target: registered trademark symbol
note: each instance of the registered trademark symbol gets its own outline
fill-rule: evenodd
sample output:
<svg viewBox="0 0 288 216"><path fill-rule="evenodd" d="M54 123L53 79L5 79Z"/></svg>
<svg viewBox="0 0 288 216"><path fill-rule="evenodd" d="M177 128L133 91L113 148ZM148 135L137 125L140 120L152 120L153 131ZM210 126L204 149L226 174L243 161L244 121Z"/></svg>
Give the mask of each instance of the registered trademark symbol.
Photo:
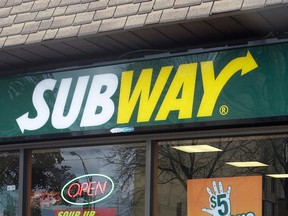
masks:
<svg viewBox="0 0 288 216"><path fill-rule="evenodd" d="M219 113L222 115L227 115L229 111L229 110L228 106L224 105L222 105L219 109Z"/></svg>

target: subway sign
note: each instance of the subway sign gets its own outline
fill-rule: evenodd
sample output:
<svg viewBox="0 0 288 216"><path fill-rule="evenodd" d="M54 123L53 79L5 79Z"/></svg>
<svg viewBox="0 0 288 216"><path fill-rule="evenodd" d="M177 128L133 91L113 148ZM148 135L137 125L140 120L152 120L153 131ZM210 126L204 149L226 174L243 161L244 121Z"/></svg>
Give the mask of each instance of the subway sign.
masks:
<svg viewBox="0 0 288 216"><path fill-rule="evenodd" d="M241 48L141 61L103 66L53 72L24 76L3 77L0 81L1 97L1 108L0 137L4 138L34 135L41 135L71 133L77 132L104 133L135 132L140 128L151 129L164 128L173 125L180 128L186 125L192 127L198 123L213 123L220 126L222 121L242 119L246 120L265 117L285 117L288 113L288 43Z"/></svg>

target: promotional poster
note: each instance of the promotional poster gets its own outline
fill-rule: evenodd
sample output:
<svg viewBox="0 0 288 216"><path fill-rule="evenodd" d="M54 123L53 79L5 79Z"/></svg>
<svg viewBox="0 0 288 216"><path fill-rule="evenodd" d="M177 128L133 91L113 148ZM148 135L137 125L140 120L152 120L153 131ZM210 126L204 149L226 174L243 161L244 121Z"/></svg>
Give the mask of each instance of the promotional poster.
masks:
<svg viewBox="0 0 288 216"><path fill-rule="evenodd" d="M262 176L247 176L243 177L214 178L202 179L192 179L187 181L188 188L187 201L188 203L187 208L188 216L228 216L232 215L241 216L258 216L262 215Z"/></svg>

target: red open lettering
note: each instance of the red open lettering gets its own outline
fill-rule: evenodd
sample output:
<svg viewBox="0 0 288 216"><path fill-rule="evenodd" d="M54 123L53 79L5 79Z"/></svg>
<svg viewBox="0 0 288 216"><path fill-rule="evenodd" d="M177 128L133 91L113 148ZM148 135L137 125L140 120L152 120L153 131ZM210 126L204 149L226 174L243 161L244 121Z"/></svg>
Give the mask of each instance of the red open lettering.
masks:
<svg viewBox="0 0 288 216"><path fill-rule="evenodd" d="M104 184L103 189L100 183L99 181L96 187L95 194L93 195L97 196L98 192L98 188L99 188L101 193L104 194L106 190L107 181L105 181Z"/></svg>
<svg viewBox="0 0 288 216"><path fill-rule="evenodd" d="M68 195L71 199L72 196L73 198L77 196L79 194L81 186L79 183L74 183L70 185L68 189ZM75 194L73 196L71 193L72 188L75 188L75 186L77 190Z"/></svg>
<svg viewBox="0 0 288 216"><path fill-rule="evenodd" d="M78 195L82 196L83 192L83 191L87 191L88 189L88 184L89 186L88 182L83 182L81 186L80 194Z"/></svg>
<svg viewBox="0 0 288 216"><path fill-rule="evenodd" d="M97 184L95 183L97 182L93 181L89 183L89 188L87 194L88 196L92 196L94 195L90 192L96 188L92 187L93 184Z"/></svg>
<svg viewBox="0 0 288 216"><path fill-rule="evenodd" d="M67 192L69 197L72 198L79 196L81 197L83 194L83 192L86 192L88 196L97 196L100 192L102 195L105 194L107 183L107 181L106 180L103 184L103 186L100 181L94 182L96 181L91 181L93 182L74 183L69 186Z"/></svg>

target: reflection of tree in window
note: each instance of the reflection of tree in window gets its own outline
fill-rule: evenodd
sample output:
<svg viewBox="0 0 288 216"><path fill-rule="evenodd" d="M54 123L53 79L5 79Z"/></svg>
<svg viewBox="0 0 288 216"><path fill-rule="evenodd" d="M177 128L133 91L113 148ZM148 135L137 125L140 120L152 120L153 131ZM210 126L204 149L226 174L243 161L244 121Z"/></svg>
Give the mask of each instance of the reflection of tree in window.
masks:
<svg viewBox="0 0 288 216"><path fill-rule="evenodd" d="M235 137L223 138L191 140L169 141L159 143L158 177L158 186L159 194L163 194L158 198L159 215L161 216L166 214L169 212L176 212L176 215L185 215L187 198L187 179L204 178L230 177L237 176L261 175L267 171L267 167L236 168L226 164L226 162L241 161L260 161L264 163L268 162L268 160L265 156L263 147L257 138L251 137L247 138ZM203 145L203 144L212 146L222 150L223 151L213 152L189 153L174 149L173 146L186 145ZM181 204L181 209L178 208L180 202Z"/></svg>
<svg viewBox="0 0 288 216"><path fill-rule="evenodd" d="M32 154L32 180L31 203L31 215L41 215L41 209L49 208L54 205L67 205L67 203L61 200L60 194L63 184L63 182L67 182L76 176L68 172L71 167L60 165L64 160L59 151L55 150L50 151L46 150L42 151L38 151Z"/></svg>
<svg viewBox="0 0 288 216"><path fill-rule="evenodd" d="M113 166L114 171L115 187L117 198L117 215L131 215L135 216L140 215L144 215L144 186L145 178L144 174L145 170L145 148L141 147L133 148L125 145L121 146L120 145L116 147L114 145L112 150L103 152L104 159L106 160L106 166Z"/></svg>
<svg viewBox="0 0 288 216"><path fill-rule="evenodd" d="M269 148L270 150L266 152L269 153L269 157L272 159L271 164L273 164L273 168L275 169L277 173L284 173L288 174L288 138L286 137L285 137L281 139L270 139L269 142L270 143ZM278 196L279 201L279 205L283 206L282 210L281 215L288 215L288 179L286 178L281 178L283 179L278 179L283 189L284 194L284 198L282 199L281 200ZM284 207L285 209L286 207L285 212L284 211Z"/></svg>
<svg viewBox="0 0 288 216"><path fill-rule="evenodd" d="M263 157L263 149L259 147L258 143L251 139L223 138L222 139L208 140L171 141L159 146L159 160L158 164L159 184L164 184L177 179L183 186L186 190L187 185L186 184L187 179L198 178L206 178L230 176L251 175L258 173L266 169L267 168L255 168L233 169L226 164L226 162L233 161L265 161ZM223 151L204 153L187 153L172 148L173 146L182 145L197 145L205 142L212 146L222 150Z"/></svg>
<svg viewBox="0 0 288 216"><path fill-rule="evenodd" d="M18 177L19 169L19 158L18 153L1 153L0 156L0 193L1 193L0 200L0 211L1 213L5 213L11 215L16 215L16 210L17 194L19 175ZM7 186L9 186L16 187L11 190L8 190Z"/></svg>
<svg viewBox="0 0 288 216"><path fill-rule="evenodd" d="M224 159L223 157L225 153L230 153L229 159L233 157L235 153L232 151L236 148L230 145L234 141L230 140L227 142L219 142L214 144L213 146L222 149L223 151L212 153L187 153L171 148L171 144L174 145L178 145L178 141L173 141L166 144L168 145L159 145L159 162L158 166L159 184L165 184L170 182L174 180L178 180L186 190L187 188L187 179L198 178L209 178L215 176L225 164L227 158ZM195 145L199 144L197 140L184 142L184 144ZM183 145L183 141L180 141L181 145Z"/></svg>
<svg viewBox="0 0 288 216"><path fill-rule="evenodd" d="M277 136L273 136L237 137L213 139L172 141L159 143L159 150L158 175L159 191L162 198L159 199L160 216L168 212L172 202L174 206L174 211L176 211L176 205L181 199L182 204L186 204L186 187L187 179L204 178L263 175L263 185L265 181L266 187L263 187L263 215L288 215L288 178L273 179L265 174L278 173L288 173L288 137L281 135ZM184 145L197 145L200 144L208 144L224 151L209 153L187 153L174 149L173 146ZM225 163L232 161L242 162L251 161L258 161L268 165L263 167L249 167L241 168L228 165ZM273 205L277 207L273 211ZM273 183L273 188L269 187ZM186 209L184 206L181 210ZM175 186L171 187L172 183Z"/></svg>

